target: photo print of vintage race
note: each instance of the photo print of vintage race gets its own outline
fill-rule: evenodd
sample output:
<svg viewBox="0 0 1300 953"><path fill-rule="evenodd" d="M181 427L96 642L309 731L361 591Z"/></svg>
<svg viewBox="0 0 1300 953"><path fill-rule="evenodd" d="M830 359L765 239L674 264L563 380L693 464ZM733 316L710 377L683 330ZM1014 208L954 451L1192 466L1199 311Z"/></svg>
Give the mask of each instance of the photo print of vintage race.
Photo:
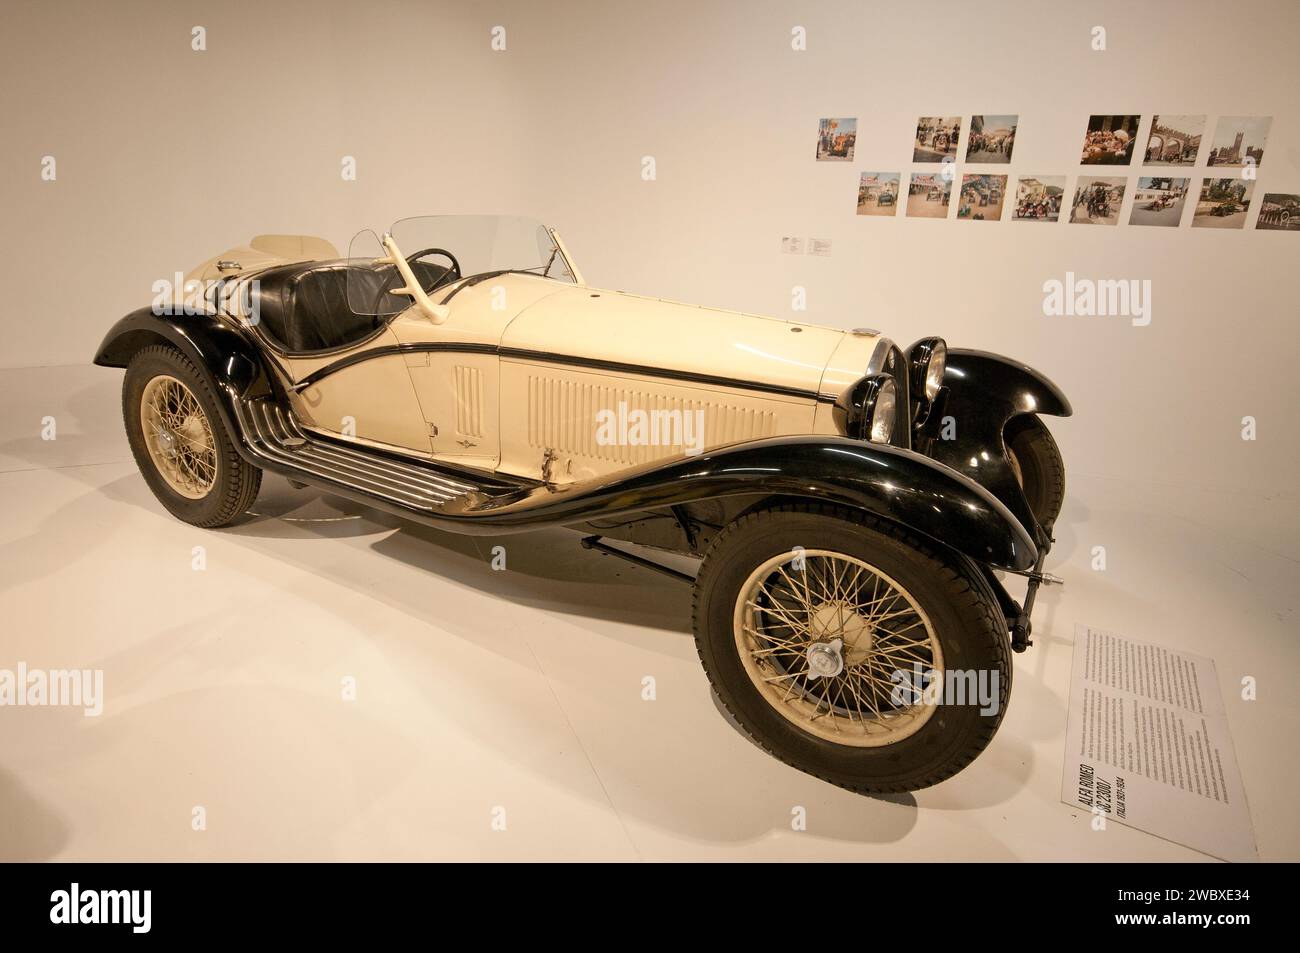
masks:
<svg viewBox="0 0 1300 953"><path fill-rule="evenodd" d="M1300 194L1266 193L1261 201L1259 214L1256 229L1300 231Z"/></svg>
<svg viewBox="0 0 1300 953"><path fill-rule="evenodd" d="M971 119L966 156L966 161L972 163L983 163L1006 164L1011 162L1018 120L1018 115L974 115Z"/></svg>
<svg viewBox="0 0 1300 953"><path fill-rule="evenodd" d="M1238 178L1206 178L1201 181L1200 195L1193 214L1192 227L1203 228L1239 229L1244 228L1255 182Z"/></svg>
<svg viewBox="0 0 1300 953"><path fill-rule="evenodd" d="M1149 166L1189 166L1196 164L1206 120L1205 115L1165 115L1157 114L1153 116L1143 164Z"/></svg>
<svg viewBox="0 0 1300 953"><path fill-rule="evenodd" d="M1065 192L1066 178L1062 176L1046 176L1034 177L1026 176L1018 179L1017 185L1016 202L1013 219L1019 221L1046 222L1057 222L1059 218Z"/></svg>
<svg viewBox="0 0 1300 953"><path fill-rule="evenodd" d="M897 214L899 201L900 173L862 172L860 178L857 197L857 214L872 216L893 216Z"/></svg>
<svg viewBox="0 0 1300 953"><path fill-rule="evenodd" d="M1127 180L1123 178L1082 176L1077 181L1070 216L1070 223L1106 225L1116 225L1119 221L1120 209L1123 202Z"/></svg>
<svg viewBox="0 0 1300 953"><path fill-rule="evenodd" d="M1008 175L974 175L968 174L963 177L958 202L957 218L982 221L999 221L1002 215Z"/></svg>
<svg viewBox="0 0 1300 953"><path fill-rule="evenodd" d="M913 161L919 163L931 163L942 162L945 158L956 159L962 124L962 117L922 117L917 121L915 140L913 151Z"/></svg>
<svg viewBox="0 0 1300 953"><path fill-rule="evenodd" d="M1135 188L1132 209L1129 221L1131 225L1146 225L1168 227L1177 227L1181 221L1190 180L1186 178L1162 177L1139 177Z"/></svg>
<svg viewBox="0 0 1300 953"><path fill-rule="evenodd" d="M941 173L918 173L911 173L907 202L907 217L947 218L952 190L952 179Z"/></svg>
<svg viewBox="0 0 1300 953"><path fill-rule="evenodd" d="M857 130L857 118L823 118L819 121L816 154L817 161L853 161Z"/></svg>

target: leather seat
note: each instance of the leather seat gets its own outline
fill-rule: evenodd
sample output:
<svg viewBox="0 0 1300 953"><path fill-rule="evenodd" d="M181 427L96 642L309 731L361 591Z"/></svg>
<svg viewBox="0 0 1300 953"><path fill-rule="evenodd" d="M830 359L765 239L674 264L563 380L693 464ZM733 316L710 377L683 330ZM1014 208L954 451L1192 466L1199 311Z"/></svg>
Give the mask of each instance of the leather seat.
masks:
<svg viewBox="0 0 1300 953"><path fill-rule="evenodd" d="M384 326L390 318L409 307L411 299L385 293L391 288L399 286L400 280L392 266L376 268L343 261L301 264L271 270L259 277L256 298L261 329L288 351L298 353L338 349L363 340ZM429 290L446 274L446 268L417 261L413 270L424 287Z"/></svg>
<svg viewBox="0 0 1300 953"><path fill-rule="evenodd" d="M256 297L261 328L287 351L304 352L331 350L361 341L383 326L389 314L360 313L372 307L371 301L382 300L381 289L386 277L373 269L337 262L326 264L296 265L273 270L259 277ZM399 311L403 306L400 299L395 299Z"/></svg>

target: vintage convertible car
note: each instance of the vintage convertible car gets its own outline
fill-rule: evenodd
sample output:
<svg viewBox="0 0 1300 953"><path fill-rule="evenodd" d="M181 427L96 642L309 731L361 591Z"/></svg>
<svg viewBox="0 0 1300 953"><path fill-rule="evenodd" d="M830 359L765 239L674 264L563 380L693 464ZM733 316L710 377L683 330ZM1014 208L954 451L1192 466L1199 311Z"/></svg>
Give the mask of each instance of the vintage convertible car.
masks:
<svg viewBox="0 0 1300 953"><path fill-rule="evenodd" d="M590 288L555 230L517 218L441 216L402 220L382 236L363 231L344 259L327 241L303 236L261 236L196 268L178 294L125 316L106 335L94 362L126 369L122 399L126 433L143 476L163 506L194 526L218 527L239 519L255 501L263 470L455 533L494 535L558 526L580 529L584 545L693 582L695 636L702 663L722 703L761 746L799 769L859 792L900 792L937 783L963 768L990 742L1005 712L1012 675L1010 652L1028 646L1035 597L1063 498L1064 463L1040 415L1069 416L1069 401L1047 378L1016 361L926 338L903 350L874 329L843 331ZM609 539L702 559L694 576L608 543ZM1023 606L1003 586L1007 573L1028 577Z"/></svg>

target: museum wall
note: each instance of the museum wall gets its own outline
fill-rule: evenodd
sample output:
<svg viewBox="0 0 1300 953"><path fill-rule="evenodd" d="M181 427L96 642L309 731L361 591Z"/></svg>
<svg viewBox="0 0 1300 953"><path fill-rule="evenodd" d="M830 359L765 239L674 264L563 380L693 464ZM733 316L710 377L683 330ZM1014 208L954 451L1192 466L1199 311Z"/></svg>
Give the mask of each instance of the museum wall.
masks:
<svg viewBox="0 0 1300 953"><path fill-rule="evenodd" d="M559 227L591 284L844 327L877 326L904 345L925 334L1015 356L1045 371L1071 395L1077 416L1054 426L1074 475L1124 485L1191 489L1215 520L1231 521L1241 499L1295 506L1297 305L1294 287L1300 235L1253 228L1263 192L1300 192L1300 59L1295 54L1300 5L1282 0L1232 10L1211 2L1122 3L1042 3L656 3L328 4L17 5L3 44L4 149L6 314L0 329L4 366L86 361L109 321L149 300L151 282L261 232L314 232L343 244L354 230L409 214L453 212L530 213ZM1150 115L1163 111L1219 115L1274 117L1245 230L1129 226L1130 188L1118 226L855 216L859 173L933 171L910 160L919 115L1019 114L1011 175L1064 175L1072 193L1088 116L1116 112ZM1044 316L1044 282L1070 273L1087 278L1151 281L1151 319ZM817 120L828 116L858 117L856 155L851 162L814 162ZM829 239L830 255L783 254L782 237ZM40 157L58 156L58 181L40 182ZM207 26L207 51L190 50L191 25ZM1257 418L1258 440L1241 440L1242 417ZM1131 166L1104 170L1137 183L1141 156ZM357 157L356 181L341 179L340 160ZM806 28L807 50L791 49L792 27ZM1187 174L1196 188L1206 172L1204 155ZM1092 27L1106 28L1106 50L1093 50ZM505 26L505 50L493 50L491 30ZM792 310L795 287L806 289L806 311ZM118 109L100 110L106 88Z"/></svg>
<svg viewBox="0 0 1300 953"><path fill-rule="evenodd" d="M859 172L935 170L910 161L918 116L1019 113L1019 126L1011 165L982 169L1018 175L1066 175L1070 194L1079 174L1151 175L1140 166L1091 168L1078 164L1088 116L1098 113L1201 113L1218 115L1271 115L1274 121L1255 191L1300 192L1299 4L1261 3L1234 17L1214 3L924 4L825 3L589 5L584 16L560 22L536 9L510 37L527 75L553 78L544 118L528 138L538 157L538 213L557 222L592 283L845 327L879 326L903 344L936 332L952 343L1011 354L1047 372L1073 399L1076 417L1052 424L1075 474L1205 489L1204 505L1231 512L1236 491L1294 502L1298 458L1295 270L1300 261L1300 234L1254 230L1254 208L1243 231L1188 227L1128 226L1129 194L1118 226L861 217L854 214ZM1152 322L1143 328L1122 317L1045 317L1043 283L1069 271L1087 278L1151 280ZM858 117L856 152L853 162L814 162L818 118ZM830 239L830 256L781 254L782 236ZM1257 417L1258 440L1241 440L1241 417ZM790 310L794 286L807 288L807 313ZM793 25L807 28L807 51L791 50ZM1107 50L1091 50L1091 28L1106 27ZM656 179L643 181L641 159L654 156ZM1194 190L1206 173L1204 155L1190 172Z"/></svg>
<svg viewBox="0 0 1300 953"><path fill-rule="evenodd" d="M0 96L5 124L1 172L8 225L0 242L6 277L5 319L0 323L0 367L88 362L111 321L152 300L151 284L264 232L327 236L345 253L350 237L361 227L383 228L401 216L434 212L509 211L535 204L525 183L527 89L489 48L485 24L469 4L322 2L58 2L5 2L6 29L0 39ZM56 157L57 180L42 181L42 157ZM192 50L192 29L205 27L206 51ZM343 179L344 157L355 158L355 179Z"/></svg>

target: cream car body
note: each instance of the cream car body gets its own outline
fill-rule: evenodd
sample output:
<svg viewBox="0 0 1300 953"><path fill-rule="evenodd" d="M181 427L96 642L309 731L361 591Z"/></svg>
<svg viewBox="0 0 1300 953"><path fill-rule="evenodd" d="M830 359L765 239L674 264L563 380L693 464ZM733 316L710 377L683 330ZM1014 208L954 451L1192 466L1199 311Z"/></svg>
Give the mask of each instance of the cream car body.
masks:
<svg viewBox="0 0 1300 953"><path fill-rule="evenodd" d="M221 527L248 514L267 472L452 532L492 536L558 526L583 531L582 545L692 583L696 645L718 696L750 735L791 764L857 791L892 792L928 786L958 771L987 744L1001 719L1012 675L1008 652L1029 646L1030 615L1064 493L1064 464L1040 416L1072 413L1065 396L1045 376L1009 359L924 338L904 351L877 331L845 331L589 287L555 231L522 219L455 216L401 221L382 237L363 232L344 259L329 242L307 236L263 235L210 259L189 274L184 302L139 309L116 322L94 357L97 364L124 368L123 421L140 471L166 509L196 526ZM936 714L934 706L897 689L923 665L932 679L957 664L991 674L992 696ZM701 559L695 575L606 543L608 539ZM1024 604L1011 597L994 568L1028 577Z"/></svg>
<svg viewBox="0 0 1300 953"><path fill-rule="evenodd" d="M599 442L597 413L703 412L704 440L691 451L771 436L838 432L830 411L837 397L865 373L883 371L890 343L874 330L844 331L746 313L697 306L523 274L505 274L462 292L444 322L436 325L415 304L393 318L385 331L354 346L316 355L294 355L272 344L272 351L288 377L298 383L325 374L292 395L294 410L307 427L347 440L539 480L545 468L554 483L580 481L685 452L674 443L610 444ZM329 243L304 236L260 236L244 247L230 249L192 272L189 279L209 282L223 277L218 262L252 262L243 280L255 281L260 272L295 261L295 251L308 247L327 258L339 257ZM402 381L409 376L414 400L402 399ZM238 315L248 323L252 307L246 303Z"/></svg>

